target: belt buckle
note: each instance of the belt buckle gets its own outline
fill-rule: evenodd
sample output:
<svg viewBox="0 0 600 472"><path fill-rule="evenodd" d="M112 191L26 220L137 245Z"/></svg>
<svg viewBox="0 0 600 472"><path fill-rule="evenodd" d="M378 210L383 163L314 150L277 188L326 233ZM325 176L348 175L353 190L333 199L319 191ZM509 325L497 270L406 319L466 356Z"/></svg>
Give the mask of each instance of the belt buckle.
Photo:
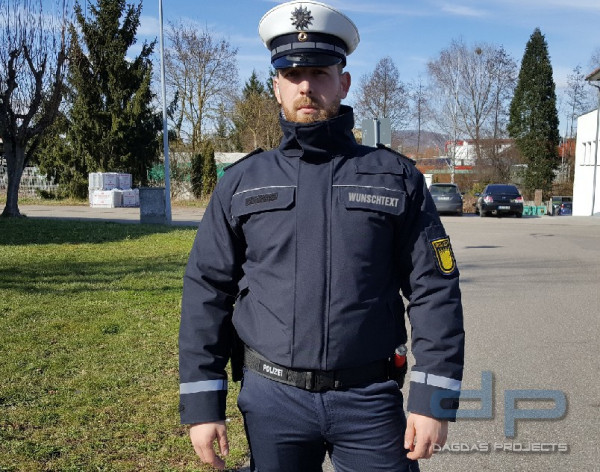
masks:
<svg viewBox="0 0 600 472"><path fill-rule="evenodd" d="M306 373L306 389L312 392L322 392L328 390L335 389L339 387L339 383L335 379L335 373L332 371L310 371Z"/></svg>

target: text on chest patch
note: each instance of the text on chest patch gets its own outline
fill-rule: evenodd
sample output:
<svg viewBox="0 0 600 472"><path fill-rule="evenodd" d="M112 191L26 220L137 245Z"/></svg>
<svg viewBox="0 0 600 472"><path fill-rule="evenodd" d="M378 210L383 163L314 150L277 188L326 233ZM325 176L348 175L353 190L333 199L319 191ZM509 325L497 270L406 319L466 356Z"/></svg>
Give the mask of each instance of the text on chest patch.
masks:
<svg viewBox="0 0 600 472"><path fill-rule="evenodd" d="M245 199L245 205L248 206L256 204L270 202L274 201L278 199L278 194L276 191L275 193L271 193L252 196Z"/></svg>
<svg viewBox="0 0 600 472"><path fill-rule="evenodd" d="M350 202L364 203L389 207L398 207L399 198L396 198L378 195L374 195L362 193L350 192L348 196Z"/></svg>

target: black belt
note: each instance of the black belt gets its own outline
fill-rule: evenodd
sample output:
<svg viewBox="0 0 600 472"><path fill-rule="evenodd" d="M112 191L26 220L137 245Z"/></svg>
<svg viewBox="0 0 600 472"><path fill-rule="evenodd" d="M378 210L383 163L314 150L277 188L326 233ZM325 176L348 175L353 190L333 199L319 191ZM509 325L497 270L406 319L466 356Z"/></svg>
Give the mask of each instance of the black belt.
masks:
<svg viewBox="0 0 600 472"><path fill-rule="evenodd" d="M253 350L245 346L244 364L247 368L267 378L313 392L320 392L328 390L338 390L369 383L380 382L389 379L388 360L381 360L358 367L330 371L312 370L302 370L287 368L269 361Z"/></svg>

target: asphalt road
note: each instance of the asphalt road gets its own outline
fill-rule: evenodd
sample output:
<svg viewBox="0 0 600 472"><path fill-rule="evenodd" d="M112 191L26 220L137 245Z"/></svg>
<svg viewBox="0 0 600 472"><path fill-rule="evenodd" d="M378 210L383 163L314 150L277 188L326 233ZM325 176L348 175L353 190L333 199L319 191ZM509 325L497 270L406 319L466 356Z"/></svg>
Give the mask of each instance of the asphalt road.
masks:
<svg viewBox="0 0 600 472"><path fill-rule="evenodd" d="M480 410L491 403L492 418L462 419L451 425L447 449L420 463L422 472L475 471L600 471L600 217L563 217L483 218L472 215L442 218L451 240L461 274L466 336L466 363L463 389L470 391L473 397L484 397L483 401L463 401L461 408L465 410ZM562 391L567 401L566 414L560 419L518 419L515 437L506 437L505 425L510 424L510 405L505 409L505 392L515 390L536 390L543 398ZM31 217L88 218L121 221L139 221L139 209L92 209L84 207L42 207L22 206L21 211ZM203 214L199 209L173 209L173 223L196 225ZM553 410L556 404L542 399L516 402L516 409ZM485 372L491 372L491 381L481 380ZM328 463L326 470L333 470Z"/></svg>
<svg viewBox="0 0 600 472"><path fill-rule="evenodd" d="M600 471L600 218L584 217L483 218L467 215L463 217L444 217L443 222L450 236L461 275L466 337L466 361L463 389L473 390L474 397L483 395L482 388L492 396L492 419L460 419L450 426L449 448L428 461L421 461L421 471ZM566 414L560 420L517 420L515 437L505 437L506 412L510 423L511 407L505 408L505 391L516 390L562 390L567 400ZM518 409L555 409L554 401L517 401ZM465 401L460 408L480 411L484 401ZM492 372L492 390L482 385L482 372ZM553 394L540 392L545 398Z"/></svg>

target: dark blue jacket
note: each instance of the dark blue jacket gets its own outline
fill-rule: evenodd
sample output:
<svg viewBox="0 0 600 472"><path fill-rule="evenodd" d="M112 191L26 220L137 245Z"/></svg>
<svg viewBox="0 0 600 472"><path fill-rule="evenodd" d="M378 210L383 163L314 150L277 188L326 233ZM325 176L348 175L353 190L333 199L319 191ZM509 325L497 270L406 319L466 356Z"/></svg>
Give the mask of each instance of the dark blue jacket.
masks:
<svg viewBox="0 0 600 472"><path fill-rule="evenodd" d="M255 153L232 165L220 180L200 224L185 273L180 334L181 422L194 423L224 419L227 382L225 368L232 350L233 326L244 343L271 361L287 367L326 370L354 367L391 356L396 346L407 341L402 293L409 303L407 311L412 329L411 347L416 363L412 369L408 411L437 417L430 398L437 391L458 392L462 378L464 334L458 272L451 247L422 175L409 159L389 150L357 145L352 133L353 115L350 107L342 107L339 117L309 125L280 121L285 135L278 149Z"/></svg>

